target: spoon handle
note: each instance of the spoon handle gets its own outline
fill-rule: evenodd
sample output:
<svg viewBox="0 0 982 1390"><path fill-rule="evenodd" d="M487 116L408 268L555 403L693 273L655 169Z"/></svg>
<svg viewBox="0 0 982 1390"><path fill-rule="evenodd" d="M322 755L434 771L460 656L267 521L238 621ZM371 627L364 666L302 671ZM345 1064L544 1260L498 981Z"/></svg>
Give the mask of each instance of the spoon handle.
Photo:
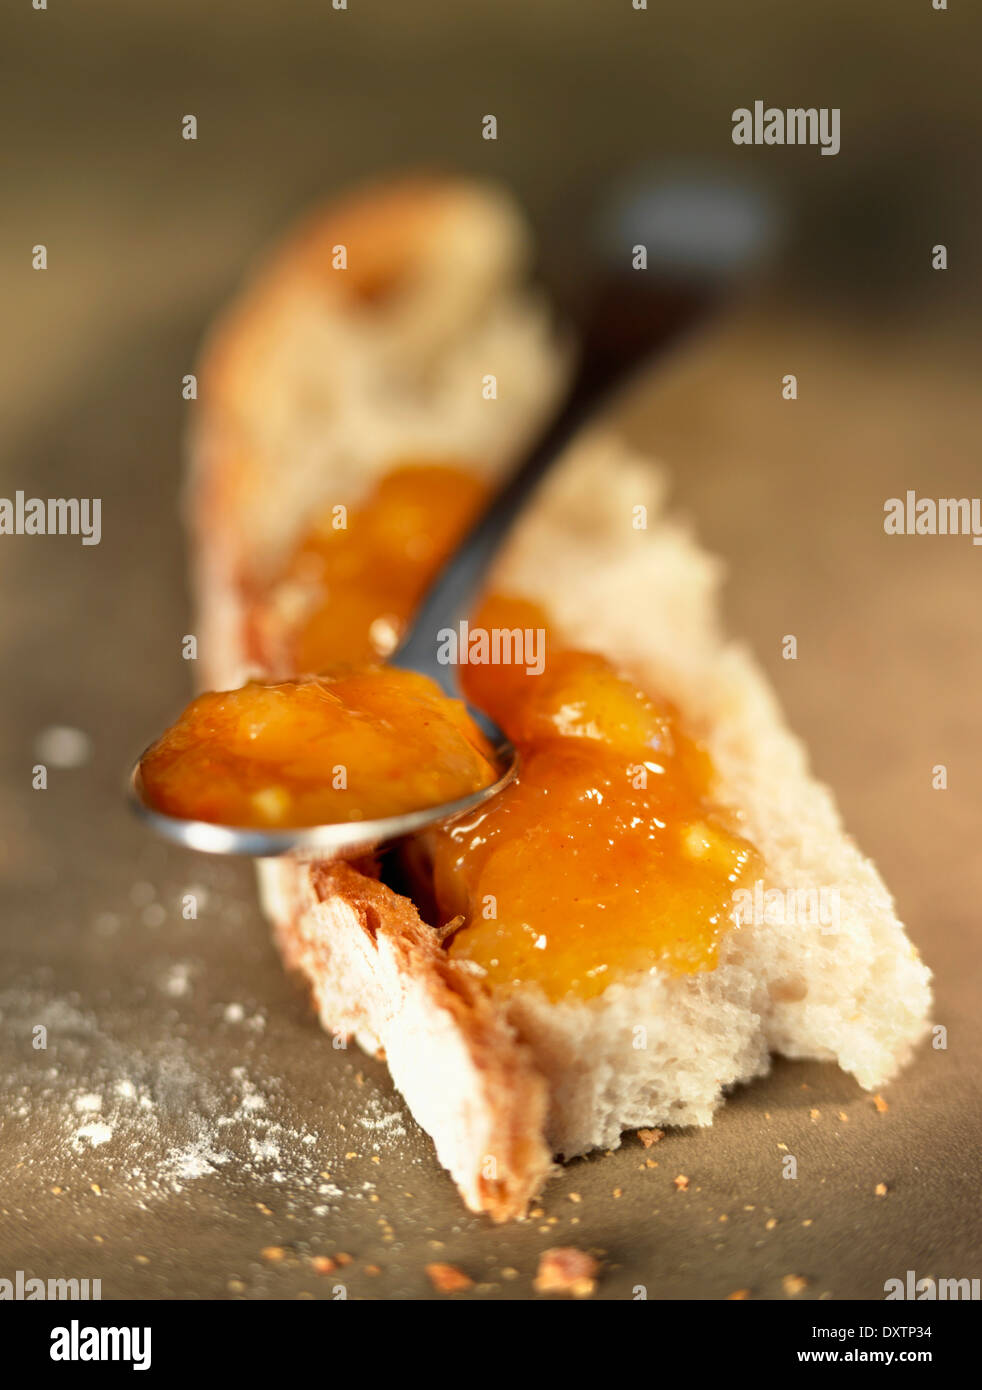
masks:
<svg viewBox="0 0 982 1390"><path fill-rule="evenodd" d="M489 568L516 519L569 440L594 413L601 399L617 393L630 373L702 316L713 296L690 288L675 287L644 294L635 289L623 305L609 288L596 295L596 311L587 319L581 356L566 403L495 497L431 585L405 638L389 661L397 667L419 671L431 677L448 696L459 697L454 668L438 662L439 633L455 624L474 609Z"/></svg>

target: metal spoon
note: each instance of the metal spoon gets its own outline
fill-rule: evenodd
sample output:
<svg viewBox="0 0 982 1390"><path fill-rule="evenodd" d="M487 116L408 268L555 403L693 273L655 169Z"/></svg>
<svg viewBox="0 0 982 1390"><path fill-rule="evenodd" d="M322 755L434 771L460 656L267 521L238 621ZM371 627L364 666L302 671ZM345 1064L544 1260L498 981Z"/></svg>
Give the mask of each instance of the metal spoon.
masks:
<svg viewBox="0 0 982 1390"><path fill-rule="evenodd" d="M693 182L659 186L633 185L621 199L609 198L588 239L589 276L573 275L561 265L565 288L588 284L589 296L567 306L567 315L581 325L580 359L565 406L441 570L389 664L426 675L450 698L461 699L454 667L438 662L439 632L455 626L474 606L489 566L526 502L569 440L596 409L600 398L615 390L634 369L695 324L719 300L738 272L758 258L771 233L768 208L745 189ZM382 846L469 813L500 792L516 774L518 755L512 744L488 716L468 705L468 712L495 747L502 774L492 785L458 800L385 818L274 830L230 826L169 816L158 811L145 800L138 760L129 777L129 803L157 833L199 851L262 857L290 854L319 860L358 859ZM632 268L632 247L648 247L648 270Z"/></svg>

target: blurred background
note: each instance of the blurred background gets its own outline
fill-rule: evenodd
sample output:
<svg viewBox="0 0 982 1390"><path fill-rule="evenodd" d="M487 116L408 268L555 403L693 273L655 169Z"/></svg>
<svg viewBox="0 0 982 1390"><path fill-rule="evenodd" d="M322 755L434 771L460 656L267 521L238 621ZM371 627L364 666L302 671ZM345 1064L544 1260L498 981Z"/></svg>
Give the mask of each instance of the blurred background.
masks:
<svg viewBox="0 0 982 1390"><path fill-rule="evenodd" d="M799 0L778 10L767 0L702 0L635 11L630 0L474 0L462 7L443 0L351 0L345 12L299 0L143 0L98 0L36 12L26 3L7 12L1 66L6 137L3 150L5 351L2 408L9 427L30 410L32 383L67 387L83 356L184 311L202 322L233 288L253 253L310 200L369 173L422 164L500 177L515 189L541 227L561 226L564 207L616 171L644 164L697 162L773 189L789 213L788 287L877 314L970 312L978 303L980 181L976 176L982 121L977 68L981 18L960 0L938 13L928 0ZM841 107L843 148L833 159L810 149L732 145L730 112L759 98L769 105ZM15 249L50 240L50 271L39 279ZM928 248L940 240L949 245L949 274L932 273ZM499 118L498 142L480 140L480 118L489 111ZM184 113L198 116L198 142L179 139Z"/></svg>
<svg viewBox="0 0 982 1390"><path fill-rule="evenodd" d="M0 492L103 497L103 544L86 550L74 538L1 537L0 868L7 900L1 1000L66 998L99 1012L101 1035L147 1048L154 1029L187 1039L201 1067L227 1070L232 1055L213 1039L208 1007L171 992L164 1024L154 974L190 958L212 972L211 992L240 989L233 964L282 1026L266 1050L287 1075L304 1047L313 1107L322 1066L305 1012L279 975L244 872L214 863L193 868L228 907L204 934L172 912L189 874L186 861L127 821L119 793L122 769L189 692L177 642L190 620L177 504L187 407L179 392L205 327L262 248L313 200L365 177L421 166L485 175L508 184L528 209L547 257L609 180L643 166L666 180L702 179L746 188L781 231L781 250L726 318L651 373L623 409L623 429L671 470L674 497L730 571L725 600L729 628L752 645L861 844L875 856L938 980L939 1018L951 1027L951 1051L921 1059L891 1141L890 1162L916 1196L894 1204L864 1246L852 1237L868 1216L838 1195L814 1274L837 1296L876 1297L882 1278L947 1254L940 1272L976 1273L961 1212L976 1199L965 1133L978 1134L979 788L982 770L977 693L982 686L982 551L964 537L884 537L883 501L910 488L930 497L979 495L982 92L978 82L981 16L962 0L939 12L926 0L690 1L636 11L629 0L351 0L345 12L308 0L99 0L36 11L24 0L3 15L0 288ZM117 1290L225 1293L223 1222L233 1198L214 1177L210 1207L187 1208L184 1240L215 1238L214 1261L135 1264L134 1205L117 1207ZM39 1207L57 1137L56 1096L29 1121L40 1144L7 1191L23 1243L9 1255L27 1269L41 1230L50 1250L88 1239L90 1216ZM841 150L733 146L731 112L760 99L767 105L841 108ZM718 1181L752 1163L763 1106L789 1109L800 1068L736 1102ZM40 797L28 784L39 732L54 724L83 730L93 756ZM717 1260L708 1239L682 1227L694 1267L664 1270L667 1291L719 1297L750 1275ZM437 1172L419 1204L433 1222L460 1218ZM15 1033L4 1098L19 1094L33 1060ZM792 1242L760 1267L760 1287L803 1262ZM13 1171L31 1152L23 1128L6 1126L2 1161ZM639 1256L635 1221L623 1229L624 1280ZM249 1201L237 1209L250 1251L261 1241ZM421 1296L411 1272L376 1291ZM384 1090L383 1069L334 1056L329 1065L360 1067ZM845 1094L826 1068L811 1068L810 1083ZM799 661L781 661L784 634L798 636ZM48 271L31 270L31 247L48 246ZM498 141L480 139L484 114L498 117ZM355 1214L343 1239L369 1250ZM948 766L949 790L932 790L931 769ZM785 373L798 376L799 400L781 398ZM931 269L935 244L947 246L948 270ZM195 143L180 138L187 113L199 121ZM164 1087L174 1116L191 1102Z"/></svg>

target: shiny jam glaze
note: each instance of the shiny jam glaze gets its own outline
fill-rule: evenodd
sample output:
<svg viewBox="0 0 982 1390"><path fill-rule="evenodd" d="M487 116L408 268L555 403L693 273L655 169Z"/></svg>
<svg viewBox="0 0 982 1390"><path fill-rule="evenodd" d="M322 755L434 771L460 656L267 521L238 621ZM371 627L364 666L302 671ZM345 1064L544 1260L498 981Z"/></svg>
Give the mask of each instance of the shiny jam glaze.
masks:
<svg viewBox="0 0 982 1390"><path fill-rule="evenodd" d="M517 779L482 812L428 836L437 899L443 918L464 917L448 952L481 965L491 986L537 983L550 998L596 996L612 981L655 967L679 973L712 969L731 913L733 892L760 872L758 856L711 794L715 773L707 753L685 732L675 707L643 691L601 656L565 649L541 608L518 598L488 599L471 627L545 630L546 660L540 676L518 665L462 666L463 691L510 735L523 754ZM355 741L339 753L340 715L317 683L298 682L203 697L153 751L154 786L175 814L269 828L376 815L451 799L494 780L472 743L475 731L433 723L421 733L418 708L425 695L404 673L374 673L360 690ZM392 650L424 591L481 507L486 489L468 471L451 465L408 462L385 475L338 529L332 509L317 520L251 613L255 655L295 672L374 661ZM343 760L349 766L349 789L332 791L333 767ZM211 727L219 728L221 751L209 740Z"/></svg>
<svg viewBox="0 0 982 1390"><path fill-rule="evenodd" d="M448 700L426 676L376 666L336 670L333 674L273 684L250 683L238 690L204 694L193 701L177 722L146 753L140 767L146 797L158 811L178 817L240 827L275 829L372 819L456 800L493 783L499 775L491 748L473 725L460 702Z"/></svg>
<svg viewBox="0 0 982 1390"><path fill-rule="evenodd" d="M487 494L487 485L470 471L457 465L407 462L384 475L359 505L341 512L330 506L303 536L281 572L251 610L250 649L260 663L290 673L316 672L337 662L373 662L392 653L419 600L480 511Z"/></svg>
<svg viewBox="0 0 982 1390"><path fill-rule="evenodd" d="M713 766L705 750L683 731L676 708L644 693L601 656L562 648L542 611L527 602L496 598L486 604L474 625L546 629L546 668L538 677L513 667L464 667L462 674L467 697L485 706L521 750L518 778L479 813L429 836L437 901L445 920L461 913L466 921L449 943L450 956L478 963L492 987L537 983L550 999L596 996L612 981L656 967L673 972L711 970L717 963L719 940L730 919L734 891L756 872L757 854L712 799Z"/></svg>

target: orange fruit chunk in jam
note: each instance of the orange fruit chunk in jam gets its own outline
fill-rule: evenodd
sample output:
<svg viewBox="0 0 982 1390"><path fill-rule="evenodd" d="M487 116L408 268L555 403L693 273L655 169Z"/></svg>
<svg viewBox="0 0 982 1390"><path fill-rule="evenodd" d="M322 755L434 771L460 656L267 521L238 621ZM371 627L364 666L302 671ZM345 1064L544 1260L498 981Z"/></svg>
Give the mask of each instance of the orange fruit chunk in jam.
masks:
<svg viewBox="0 0 982 1390"><path fill-rule="evenodd" d="M713 767L707 753L681 729L677 710L644 694L601 656L562 649L548 635L545 668L539 677L503 668L464 668L466 692L477 702L479 696L521 749L518 778L484 809L430 835L436 898L445 919L462 913L466 922L450 941L449 955L480 965L490 986L539 985L549 998L592 997L620 978L655 967L674 972L709 970L716 966L719 939L731 920L734 893L754 870L757 854L710 798ZM536 606L498 598L488 602L478 620L512 626L549 625Z"/></svg>
<svg viewBox="0 0 982 1390"><path fill-rule="evenodd" d="M192 702L176 723L152 746L140 764L145 795L157 810L174 816L242 827L283 828L369 819L453 801L491 784L499 775L491 748L469 719L461 702L448 700L428 677L380 666L338 670L325 676L268 684L252 682L237 690L204 694Z"/></svg>
<svg viewBox="0 0 982 1390"><path fill-rule="evenodd" d="M343 514L330 507L300 542L252 614L253 651L263 663L277 652L272 663L292 673L315 672L336 662L372 662L391 653L427 587L481 509L487 485L469 470L449 464L407 463L382 476L366 499Z"/></svg>

